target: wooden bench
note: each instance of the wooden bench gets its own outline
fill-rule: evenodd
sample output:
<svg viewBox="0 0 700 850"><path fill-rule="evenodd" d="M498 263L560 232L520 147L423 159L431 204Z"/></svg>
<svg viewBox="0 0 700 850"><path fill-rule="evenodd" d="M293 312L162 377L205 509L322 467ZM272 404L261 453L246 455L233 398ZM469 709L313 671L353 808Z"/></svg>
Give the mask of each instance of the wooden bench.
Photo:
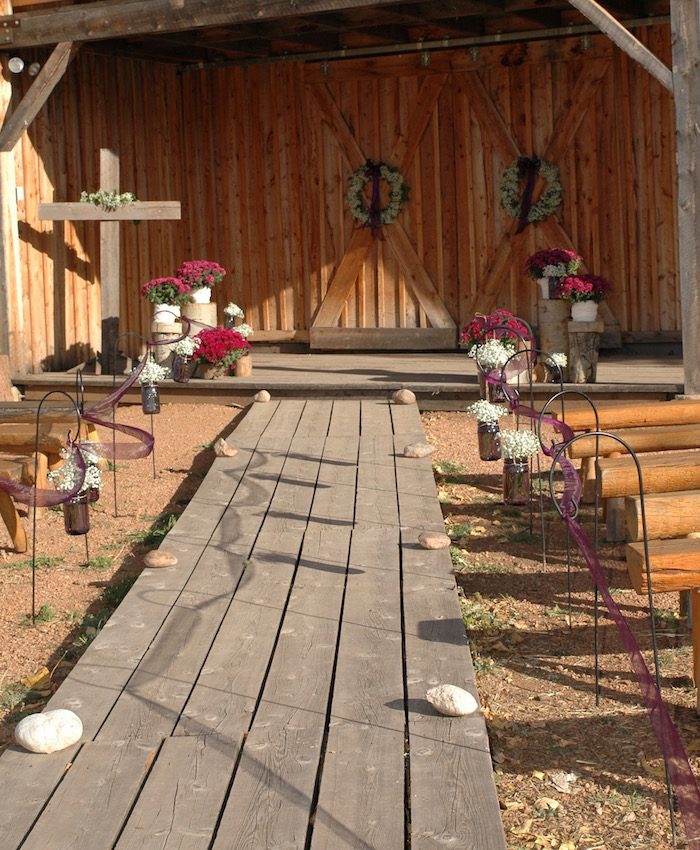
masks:
<svg viewBox="0 0 700 850"><path fill-rule="evenodd" d="M50 415L42 416L39 426L38 450L47 456L49 468L52 469L61 464L60 450L65 448L68 432L74 435L77 427L76 417ZM14 418L10 421L0 419L0 452L25 453L33 453L36 445L36 426L33 415L25 414L22 419ZM93 424L81 420L78 438L84 440L97 440L96 429Z"/></svg>
<svg viewBox="0 0 700 850"><path fill-rule="evenodd" d="M0 515L12 540L15 550L19 553L27 552L27 535L12 498L5 490L0 489ZM31 456L1 456L0 461L0 478L11 481L30 485L34 483L35 477L35 458ZM46 486L46 479L47 465L45 456L39 454L37 468L37 478L40 486Z"/></svg>

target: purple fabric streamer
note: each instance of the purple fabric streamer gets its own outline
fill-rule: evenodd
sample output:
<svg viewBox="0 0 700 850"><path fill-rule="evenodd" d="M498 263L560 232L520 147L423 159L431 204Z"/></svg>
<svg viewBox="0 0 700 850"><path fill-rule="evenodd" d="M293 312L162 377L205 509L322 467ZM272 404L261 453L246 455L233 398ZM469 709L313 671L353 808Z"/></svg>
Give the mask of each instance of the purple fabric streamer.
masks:
<svg viewBox="0 0 700 850"><path fill-rule="evenodd" d="M540 166L540 160L536 157L531 158L523 157L518 158L518 172L520 178L525 177L526 182L525 184L516 234L521 233L529 223L528 218L532 205L533 194L535 182Z"/></svg>
<svg viewBox="0 0 700 850"><path fill-rule="evenodd" d="M381 233L380 196L380 165L369 158L365 165L365 172L372 181L372 194L368 212L369 214L369 224L371 229L371 233L374 238L378 237L382 238Z"/></svg>
<svg viewBox="0 0 700 850"><path fill-rule="evenodd" d="M604 573L593 544L579 523L575 521L582 492L582 484L575 468L565 453L565 448L574 436L572 429L564 422L549 416L542 416L532 408L520 403L517 391L507 383L507 379L523 371L522 364L509 362L504 370L493 370L485 375L488 382L500 385L511 409L516 414L552 427L562 436L563 440L548 447L542 444L542 451L559 464L563 475L564 489L559 506L559 512L582 553L590 572L612 619L617 626L621 640L629 657L652 728L665 762L683 823L688 849L700 850L700 791L678 732L672 720L654 679L646 664L637 641L617 604L610 593ZM515 361L529 358L513 357Z"/></svg>

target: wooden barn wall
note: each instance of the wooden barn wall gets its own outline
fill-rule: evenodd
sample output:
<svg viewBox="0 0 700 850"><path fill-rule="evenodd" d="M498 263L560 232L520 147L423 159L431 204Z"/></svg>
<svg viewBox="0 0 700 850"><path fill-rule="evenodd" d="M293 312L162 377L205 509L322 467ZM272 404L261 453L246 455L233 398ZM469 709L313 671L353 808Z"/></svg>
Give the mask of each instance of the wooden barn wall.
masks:
<svg viewBox="0 0 700 850"><path fill-rule="evenodd" d="M295 335L304 340L353 234L354 223L344 202L350 167L311 89L325 87L367 156L388 160L396 141L405 131L427 76L446 75L405 177L412 191L400 219L420 259L458 326L478 311L499 305L532 319L535 314L535 285L523 275L522 260L532 250L557 244L550 229L531 225L520 238L499 204L500 177L508 161L497 119L486 120L474 86L475 72L519 151L540 155L555 142L564 122L575 120L575 134L557 160L565 193L557 218L591 271L608 276L614 286L609 302L624 331L677 331L680 327L675 214L673 101L659 85L600 35L586 51L577 39L432 54L426 67L418 55L332 62L326 66L292 63L178 73L171 66L85 54L78 57L16 150L23 288L24 344L12 353L15 369L64 369L91 354L99 338L99 227L94 223L39 222L38 201L77 200L82 189L98 188L99 147L117 147L121 160L121 190L133 190L141 200L181 200L183 222L122 224L122 331L147 334L150 306L140 297L139 286L150 277L171 274L183 259L209 257L231 271L216 294L220 308L231 299L243 306L260 339ZM427 321L386 241L376 239L339 320L349 327L421 327ZM670 61L669 33L661 26L642 31L642 38L664 61ZM584 108L572 110L571 98L592 68L602 69Z"/></svg>

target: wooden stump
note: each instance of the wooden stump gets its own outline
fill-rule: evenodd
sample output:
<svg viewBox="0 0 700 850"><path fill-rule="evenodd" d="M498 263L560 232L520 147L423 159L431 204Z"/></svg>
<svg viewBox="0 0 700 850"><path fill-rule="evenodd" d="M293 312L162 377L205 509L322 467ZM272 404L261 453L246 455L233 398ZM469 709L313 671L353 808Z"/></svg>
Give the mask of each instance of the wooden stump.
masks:
<svg viewBox="0 0 700 850"><path fill-rule="evenodd" d="M235 377L249 377L252 373L252 354L249 353L237 361L235 369Z"/></svg>
<svg viewBox="0 0 700 850"><path fill-rule="evenodd" d="M150 332L152 341L159 343L166 343L170 340L174 340L182 336L183 330L183 326L179 323L170 323L152 322ZM160 344L153 347L152 351L154 360L161 365L171 365L173 358L173 346L169 344Z"/></svg>
<svg viewBox="0 0 700 850"><path fill-rule="evenodd" d="M571 319L568 323L568 341L569 349L568 362L569 380L573 383L592 383L596 381L596 376L600 338L604 330L604 323L600 320L592 322L575 322Z"/></svg>
<svg viewBox="0 0 700 850"><path fill-rule="evenodd" d="M546 300L539 298L537 304L539 348L546 353L566 353L569 349L568 330L567 326L570 316L570 308L569 303L560 299Z"/></svg>
<svg viewBox="0 0 700 850"><path fill-rule="evenodd" d="M194 336L206 327L217 327L217 305L213 303L200 304L190 303L182 307L182 315L191 320L191 325L187 335Z"/></svg>

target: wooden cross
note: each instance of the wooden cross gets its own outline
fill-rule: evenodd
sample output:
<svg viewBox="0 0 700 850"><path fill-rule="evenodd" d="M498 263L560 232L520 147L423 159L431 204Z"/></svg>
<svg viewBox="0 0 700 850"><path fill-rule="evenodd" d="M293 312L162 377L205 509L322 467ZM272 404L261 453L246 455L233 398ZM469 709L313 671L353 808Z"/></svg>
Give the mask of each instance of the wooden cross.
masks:
<svg viewBox="0 0 700 850"><path fill-rule="evenodd" d="M79 202L57 203L41 203L39 207L39 219L54 221L100 221L101 335L101 345L97 368L104 372L115 373L116 362L112 363L115 353L115 346L119 336L120 292L120 260L119 223L123 221L156 220L179 220L181 216L180 202L173 201L151 202L140 201L118 208L111 212L89 203ZM100 149L100 188L105 191L119 191L119 161L117 152L107 149Z"/></svg>

